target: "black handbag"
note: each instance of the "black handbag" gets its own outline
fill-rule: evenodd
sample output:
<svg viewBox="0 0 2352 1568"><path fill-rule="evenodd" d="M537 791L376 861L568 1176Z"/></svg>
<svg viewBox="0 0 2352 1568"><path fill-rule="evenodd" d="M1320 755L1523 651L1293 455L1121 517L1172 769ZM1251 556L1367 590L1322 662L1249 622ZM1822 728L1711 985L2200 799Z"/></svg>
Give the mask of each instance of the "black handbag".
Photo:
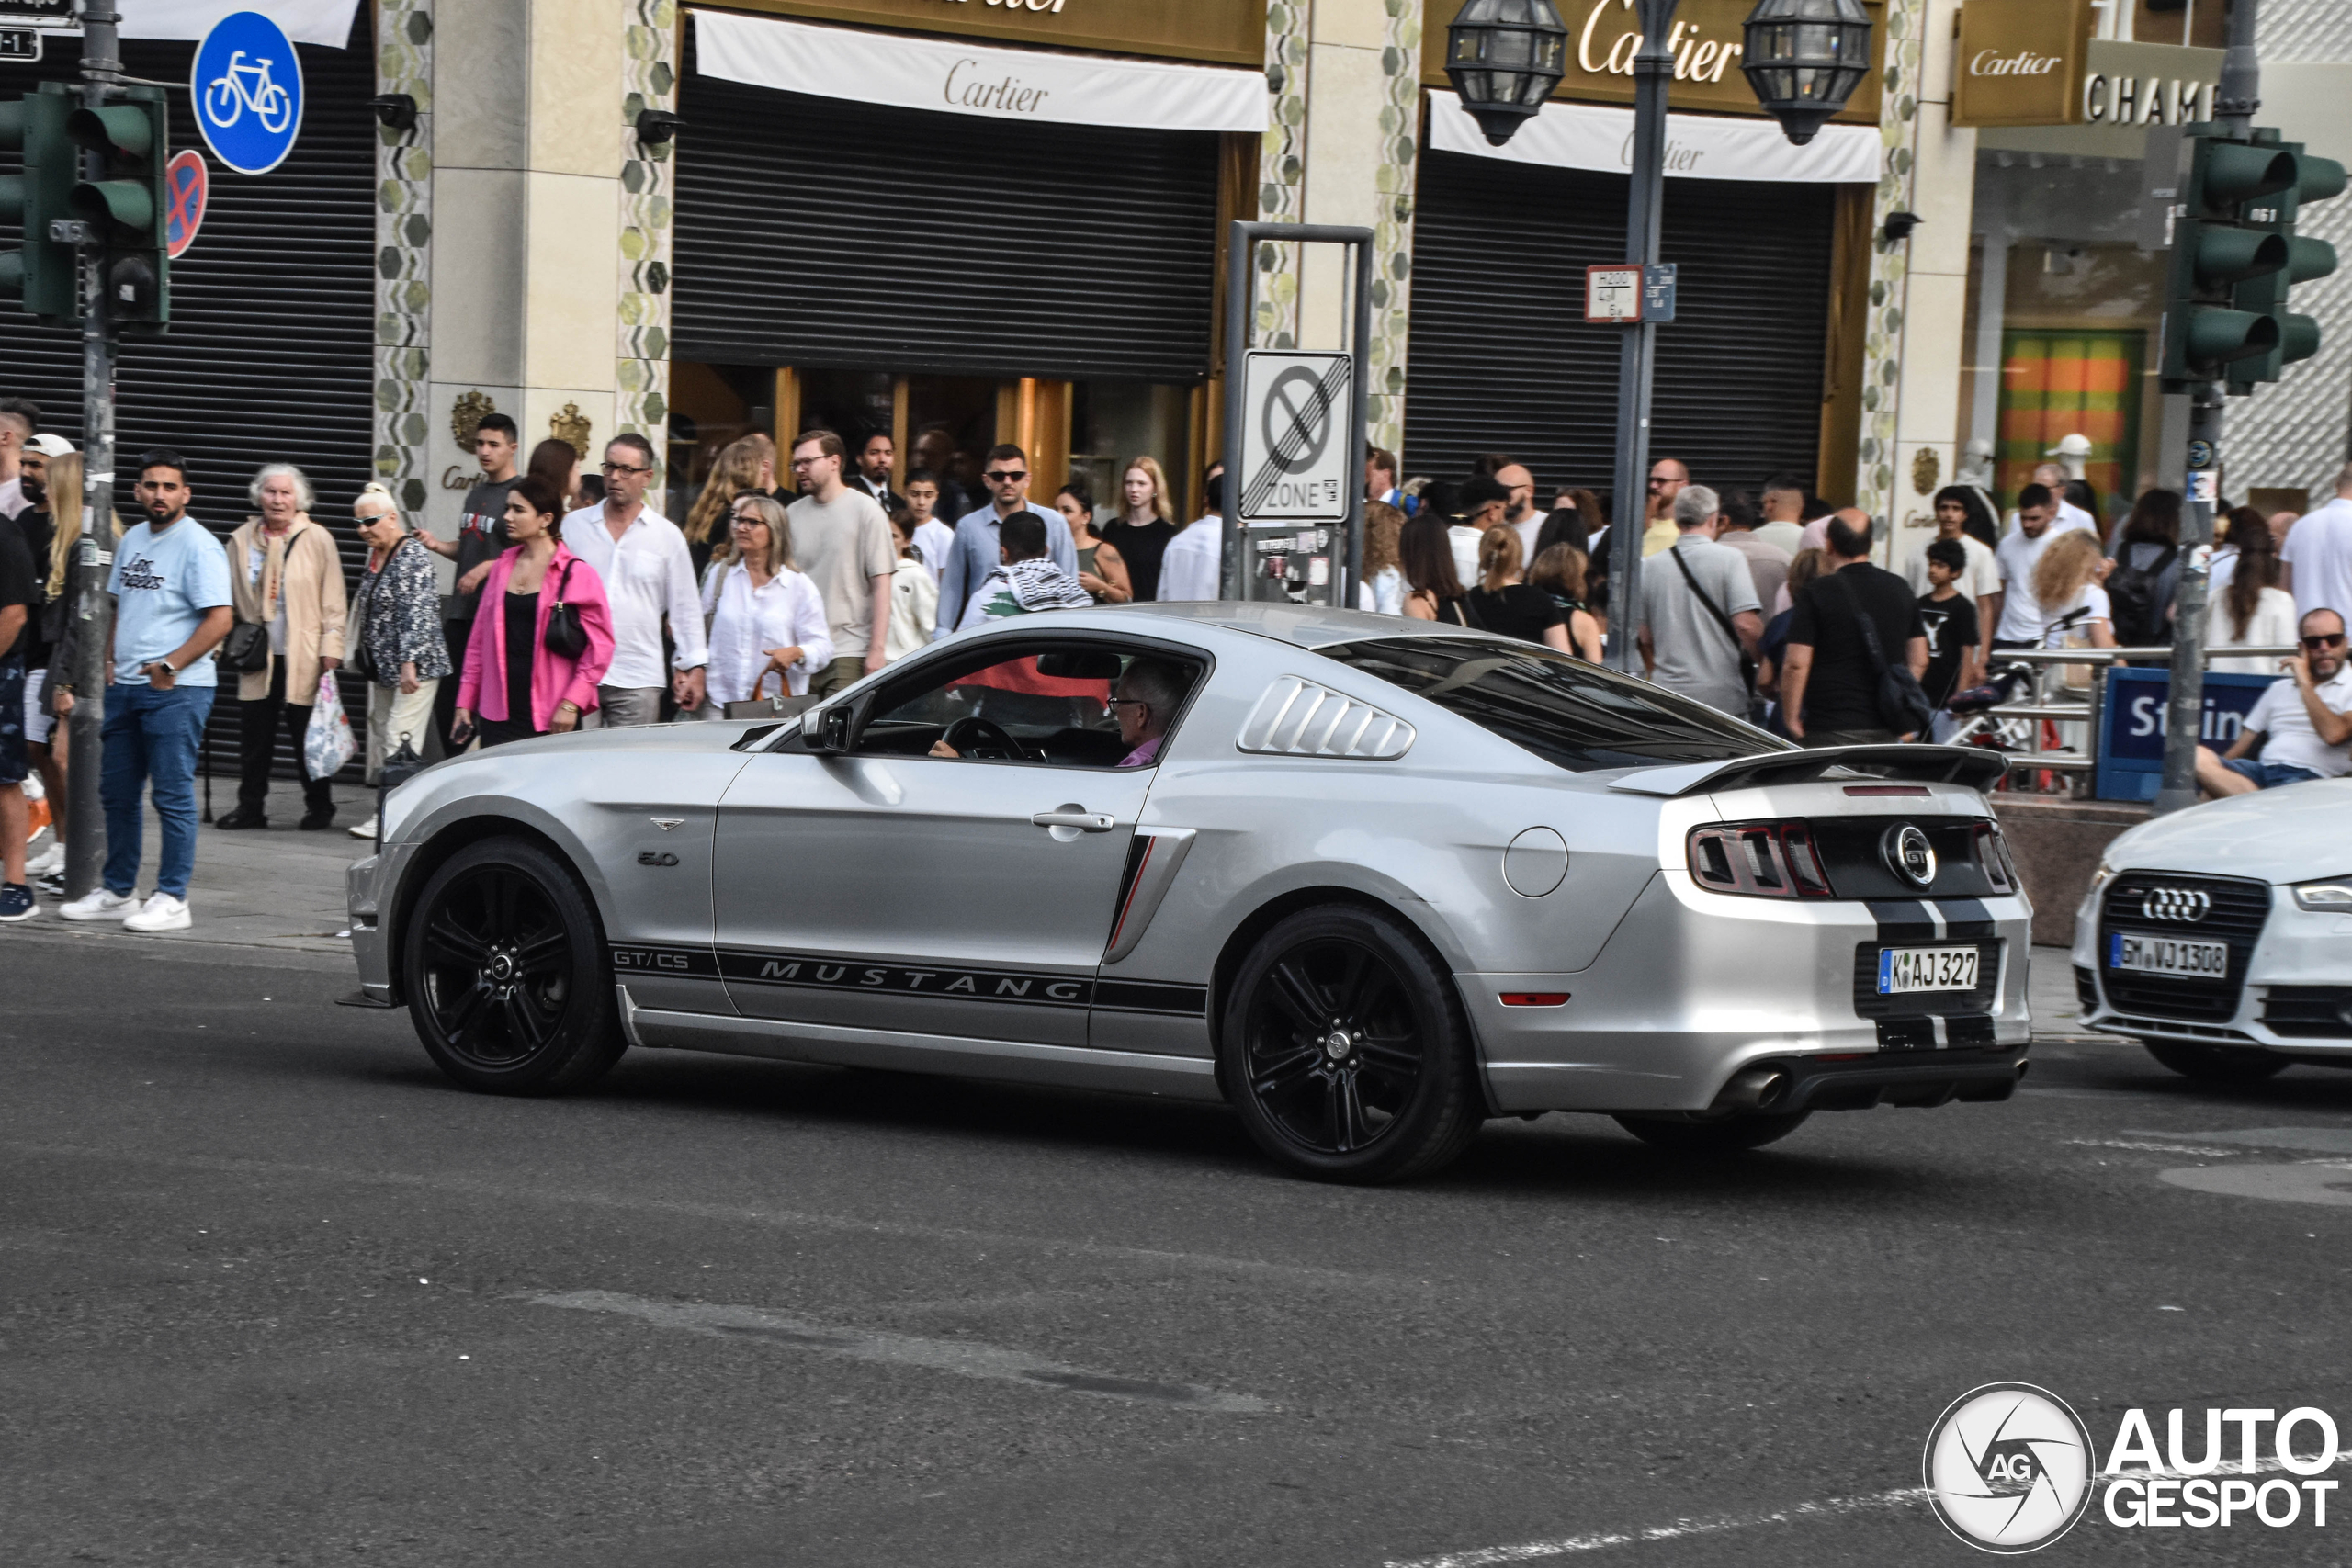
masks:
<svg viewBox="0 0 2352 1568"><path fill-rule="evenodd" d="M547 649L561 658L576 660L587 652L589 642L577 606L566 604L563 595L572 562L567 562L559 580L557 602L550 611L544 633L544 642Z"/></svg>
<svg viewBox="0 0 2352 1568"><path fill-rule="evenodd" d="M248 673L267 670L271 655L267 626L257 623L238 622L221 643L220 660L222 665L234 671Z"/></svg>

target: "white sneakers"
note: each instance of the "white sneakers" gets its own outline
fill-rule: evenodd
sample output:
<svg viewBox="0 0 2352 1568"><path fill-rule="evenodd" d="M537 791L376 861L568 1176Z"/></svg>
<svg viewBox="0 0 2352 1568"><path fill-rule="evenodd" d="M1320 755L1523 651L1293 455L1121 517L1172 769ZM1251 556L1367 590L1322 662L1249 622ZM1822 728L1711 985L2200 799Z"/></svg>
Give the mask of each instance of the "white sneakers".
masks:
<svg viewBox="0 0 2352 1568"><path fill-rule="evenodd" d="M28 861L28 876L36 878L49 874L62 872L65 864L65 852L62 843L53 842L49 849Z"/></svg>
<svg viewBox="0 0 2352 1568"><path fill-rule="evenodd" d="M143 905L138 905L132 897L112 893L102 886L59 908L60 918L74 921L118 920L129 931L146 933L187 930L193 922L187 901L157 890Z"/></svg>
<svg viewBox="0 0 2352 1568"><path fill-rule="evenodd" d="M101 886L83 897L62 905L58 911L62 919L73 921L124 920L135 910L135 902L130 896L112 893Z"/></svg>
<svg viewBox="0 0 2352 1568"><path fill-rule="evenodd" d="M158 932L188 929L191 924L190 908L187 900L171 896L159 890L135 913L127 917L122 923L126 931L137 932Z"/></svg>
<svg viewBox="0 0 2352 1568"><path fill-rule="evenodd" d="M354 839L371 840L377 835L377 818L373 814L364 822L354 826L347 830Z"/></svg>

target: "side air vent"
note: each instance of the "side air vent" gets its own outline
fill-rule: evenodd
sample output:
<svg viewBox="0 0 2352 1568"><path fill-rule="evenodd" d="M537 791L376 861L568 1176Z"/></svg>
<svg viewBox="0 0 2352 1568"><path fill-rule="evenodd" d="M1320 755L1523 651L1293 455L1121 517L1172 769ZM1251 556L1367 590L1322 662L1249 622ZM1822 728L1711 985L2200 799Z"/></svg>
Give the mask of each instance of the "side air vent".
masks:
<svg viewBox="0 0 2352 1568"><path fill-rule="evenodd" d="M1261 697L1241 728L1237 748L1250 753L1392 761L1405 754L1417 737L1413 726L1386 713L1324 687L1292 676L1276 681Z"/></svg>

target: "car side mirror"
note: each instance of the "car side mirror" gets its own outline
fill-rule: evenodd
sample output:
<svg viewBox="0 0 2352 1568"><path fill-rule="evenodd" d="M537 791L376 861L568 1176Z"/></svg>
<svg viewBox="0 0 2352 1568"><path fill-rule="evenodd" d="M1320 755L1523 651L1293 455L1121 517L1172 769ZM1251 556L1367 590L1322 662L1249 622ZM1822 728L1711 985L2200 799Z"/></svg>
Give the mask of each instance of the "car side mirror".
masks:
<svg viewBox="0 0 2352 1568"><path fill-rule="evenodd" d="M804 743L808 751L823 754L840 754L849 752L855 721L852 704L836 704L818 711L814 724L805 734Z"/></svg>

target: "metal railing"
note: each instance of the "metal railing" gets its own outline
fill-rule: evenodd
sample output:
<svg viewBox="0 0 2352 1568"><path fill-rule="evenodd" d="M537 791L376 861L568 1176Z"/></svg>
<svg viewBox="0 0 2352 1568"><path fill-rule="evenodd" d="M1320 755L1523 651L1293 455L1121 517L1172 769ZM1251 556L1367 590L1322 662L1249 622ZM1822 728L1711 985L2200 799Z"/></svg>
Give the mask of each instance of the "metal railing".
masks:
<svg viewBox="0 0 2352 1568"><path fill-rule="evenodd" d="M1982 733L1984 721L2023 720L2027 746L2008 757L2011 773L2046 771L2087 775L2095 770L2106 686L2098 669L2126 662L2169 667L2173 650L2167 646L2124 648L2004 649L1993 650L1993 664L2005 667L2022 664L2033 667L2030 685L2019 700L1993 706L1962 726L1952 739L1962 743ZM2205 647L2203 663L2209 669L2215 659L2285 658L2301 651L2294 645L2209 646ZM2043 747L2043 721L2084 725L2084 746ZM2052 689L2053 674L2067 667L2090 667L2088 687Z"/></svg>

